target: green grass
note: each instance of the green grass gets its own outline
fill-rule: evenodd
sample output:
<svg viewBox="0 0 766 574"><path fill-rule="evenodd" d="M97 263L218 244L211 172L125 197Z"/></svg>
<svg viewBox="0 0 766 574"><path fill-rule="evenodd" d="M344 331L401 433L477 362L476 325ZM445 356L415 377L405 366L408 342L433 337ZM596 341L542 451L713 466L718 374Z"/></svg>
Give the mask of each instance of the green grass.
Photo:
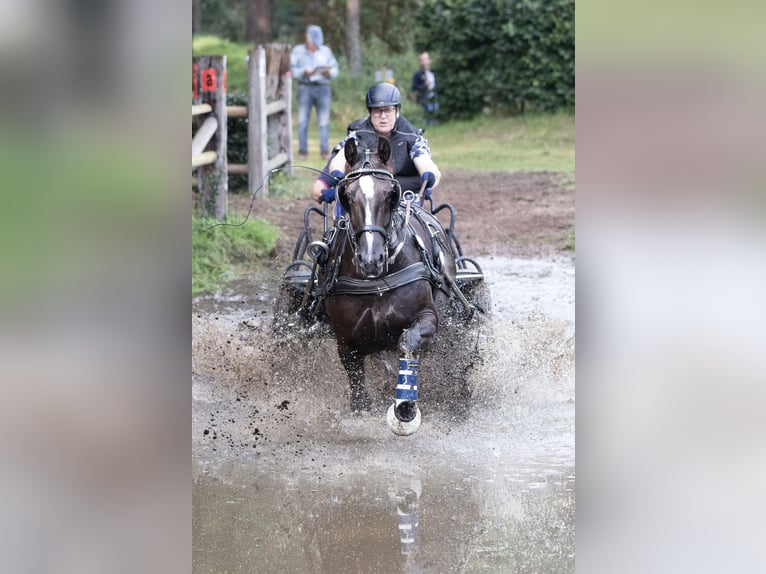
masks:
<svg viewBox="0 0 766 574"><path fill-rule="evenodd" d="M213 218L199 218L192 216L192 295L197 294L203 291L214 291L216 287L233 277L237 269L244 269L257 260L273 253L279 231L275 227L261 220L248 221L241 225L221 225Z"/></svg>
<svg viewBox="0 0 766 574"><path fill-rule="evenodd" d="M575 157L574 146L574 114L561 113L504 117L482 116L468 121L450 122L428 127L426 134L434 159L441 169L455 169L485 171L548 170L573 173Z"/></svg>

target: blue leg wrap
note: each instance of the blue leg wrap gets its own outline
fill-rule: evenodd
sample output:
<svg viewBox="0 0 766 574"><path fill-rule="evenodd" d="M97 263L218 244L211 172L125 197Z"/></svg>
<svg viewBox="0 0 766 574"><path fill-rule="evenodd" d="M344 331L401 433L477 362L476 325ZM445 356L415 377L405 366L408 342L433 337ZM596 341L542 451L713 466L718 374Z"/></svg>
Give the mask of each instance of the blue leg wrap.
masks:
<svg viewBox="0 0 766 574"><path fill-rule="evenodd" d="M399 359L399 365L398 381L396 387L395 404L398 405L402 402L407 401L418 401L417 379L418 365L418 359Z"/></svg>

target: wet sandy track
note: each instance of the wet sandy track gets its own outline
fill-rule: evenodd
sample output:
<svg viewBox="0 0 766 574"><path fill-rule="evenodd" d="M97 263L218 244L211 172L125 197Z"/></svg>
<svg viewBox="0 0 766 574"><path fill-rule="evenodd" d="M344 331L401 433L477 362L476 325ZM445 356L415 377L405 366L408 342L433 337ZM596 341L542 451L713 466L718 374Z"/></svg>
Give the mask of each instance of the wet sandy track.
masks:
<svg viewBox="0 0 766 574"><path fill-rule="evenodd" d="M349 415L346 378L338 360L333 339L320 332L276 340L271 332L271 306L278 278L276 269L232 284L226 293L196 301L193 307L193 555L195 572L573 572L574 566L574 264L569 256L523 259L488 256L480 261L491 289L494 313L489 323L473 327L470 345L459 330L445 329L437 350L423 357L420 380L423 427L412 437L397 437L386 427L385 413L396 376L396 356L384 355L368 359L368 382L375 404L372 414L356 418ZM472 398L466 415L457 405L439 360L469 346L481 360L469 362Z"/></svg>

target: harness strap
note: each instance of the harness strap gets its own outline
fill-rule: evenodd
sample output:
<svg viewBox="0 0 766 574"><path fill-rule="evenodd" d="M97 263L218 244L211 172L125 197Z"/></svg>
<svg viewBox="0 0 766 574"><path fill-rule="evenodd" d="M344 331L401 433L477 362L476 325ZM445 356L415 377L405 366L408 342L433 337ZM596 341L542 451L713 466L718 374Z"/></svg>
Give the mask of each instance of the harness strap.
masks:
<svg viewBox="0 0 766 574"><path fill-rule="evenodd" d="M379 226L371 225L366 225L354 233L357 241L362 234L366 232L376 232L382 234L385 240L388 236L388 232L383 228Z"/></svg>
<svg viewBox="0 0 766 574"><path fill-rule="evenodd" d="M332 290L333 295L353 294L356 295L369 295L374 294L379 295L383 293L414 282L425 279L430 281L432 276L426 266L423 262L416 262L402 269L382 278L370 279L359 279L347 276L338 276Z"/></svg>

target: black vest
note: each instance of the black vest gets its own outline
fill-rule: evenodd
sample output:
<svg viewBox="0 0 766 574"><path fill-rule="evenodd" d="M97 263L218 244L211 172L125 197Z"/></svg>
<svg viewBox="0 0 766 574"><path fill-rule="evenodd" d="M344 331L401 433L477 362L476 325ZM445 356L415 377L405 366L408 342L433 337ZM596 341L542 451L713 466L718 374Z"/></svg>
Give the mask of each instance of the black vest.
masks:
<svg viewBox="0 0 766 574"><path fill-rule="evenodd" d="M419 191L422 182L421 177L409 155L411 149L418 137L417 131L407 119L400 115L389 137L389 141L392 150L394 174L403 191L410 190L415 192ZM377 135L369 118L357 120L348 125L348 133L355 131L360 152L367 148L377 150Z"/></svg>

